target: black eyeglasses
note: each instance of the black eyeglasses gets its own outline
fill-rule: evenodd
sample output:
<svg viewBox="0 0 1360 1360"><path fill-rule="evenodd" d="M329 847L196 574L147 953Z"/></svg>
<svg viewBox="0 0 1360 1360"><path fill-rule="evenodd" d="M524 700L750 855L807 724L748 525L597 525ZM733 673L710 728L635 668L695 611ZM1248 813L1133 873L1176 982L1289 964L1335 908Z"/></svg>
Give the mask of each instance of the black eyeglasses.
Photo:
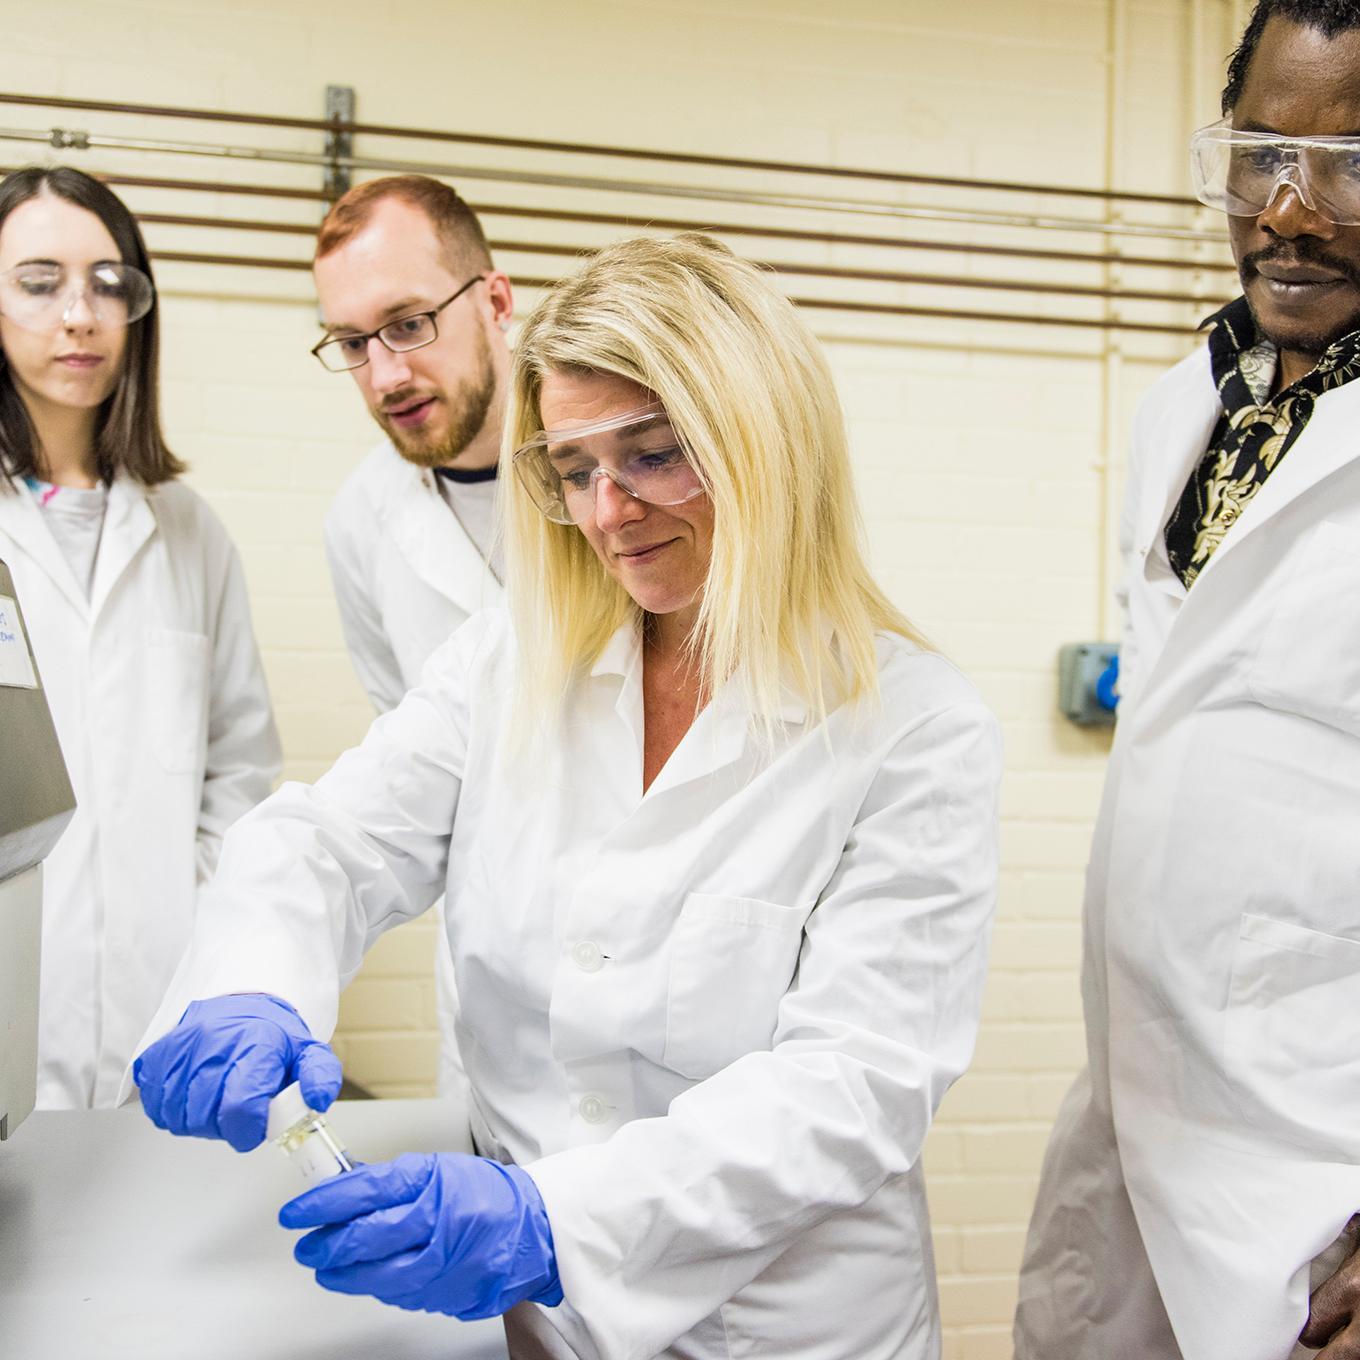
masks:
<svg viewBox="0 0 1360 1360"><path fill-rule="evenodd" d="M319 342L311 351L328 371L341 372L360 368L369 362L368 347L371 340L376 337L389 351L396 353L411 351L430 344L439 336L435 317L475 284L485 278L485 274L478 274L463 284L456 292L432 309L399 317L366 334L356 333L330 337Z"/></svg>

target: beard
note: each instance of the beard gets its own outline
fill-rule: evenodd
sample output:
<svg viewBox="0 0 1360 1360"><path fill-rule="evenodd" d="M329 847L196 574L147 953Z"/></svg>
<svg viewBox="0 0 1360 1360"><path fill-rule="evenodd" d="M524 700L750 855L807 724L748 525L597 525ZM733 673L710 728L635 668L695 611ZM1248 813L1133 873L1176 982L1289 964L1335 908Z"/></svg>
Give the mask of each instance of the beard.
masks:
<svg viewBox="0 0 1360 1360"><path fill-rule="evenodd" d="M453 388L431 393L443 406L448 422L440 432L401 429L379 410L373 414L404 460L424 469L451 465L483 430L495 401L497 385L493 355L485 334L479 328L473 374L463 378ZM394 407L410 401L413 392L395 393L387 402Z"/></svg>

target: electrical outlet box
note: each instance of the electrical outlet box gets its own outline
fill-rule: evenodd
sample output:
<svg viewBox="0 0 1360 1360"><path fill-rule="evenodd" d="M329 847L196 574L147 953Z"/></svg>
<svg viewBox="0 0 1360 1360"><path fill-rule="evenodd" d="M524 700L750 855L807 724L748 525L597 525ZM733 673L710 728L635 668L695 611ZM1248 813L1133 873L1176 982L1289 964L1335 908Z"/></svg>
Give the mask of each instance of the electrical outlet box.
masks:
<svg viewBox="0 0 1360 1360"><path fill-rule="evenodd" d="M1062 647L1059 657L1059 707L1065 717L1080 726L1111 726L1115 723L1117 702L1118 648L1115 644L1094 642L1071 644Z"/></svg>

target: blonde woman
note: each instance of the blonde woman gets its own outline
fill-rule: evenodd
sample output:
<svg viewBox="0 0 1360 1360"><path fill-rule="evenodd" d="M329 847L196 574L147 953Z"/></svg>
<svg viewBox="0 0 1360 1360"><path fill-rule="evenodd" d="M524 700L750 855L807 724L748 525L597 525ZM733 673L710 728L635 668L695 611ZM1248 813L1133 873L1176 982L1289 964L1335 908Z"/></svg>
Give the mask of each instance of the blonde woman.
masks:
<svg viewBox="0 0 1360 1360"><path fill-rule="evenodd" d="M315 1037L332 1032L339 993L377 933L424 910L447 887L449 933L463 1003L459 1039L472 1087L475 1155L408 1156L343 1175L284 1206L284 1225L311 1228L295 1251L325 1287L467 1318L506 1312L515 1355L895 1360L938 1355L939 1335L920 1151L937 1102L966 1064L973 1044L995 880L996 729L969 683L923 644L872 582L861 557L842 417L819 345L765 276L716 243L695 236L615 245L546 297L527 324L515 356L505 473L513 613L475 616L432 661L420 686L312 789L290 784L232 833L173 1004L208 995L138 1061L143 1106L160 1126L252 1147L263 1136L265 1100L294 1077L322 1105L339 1085L338 1063Z"/></svg>

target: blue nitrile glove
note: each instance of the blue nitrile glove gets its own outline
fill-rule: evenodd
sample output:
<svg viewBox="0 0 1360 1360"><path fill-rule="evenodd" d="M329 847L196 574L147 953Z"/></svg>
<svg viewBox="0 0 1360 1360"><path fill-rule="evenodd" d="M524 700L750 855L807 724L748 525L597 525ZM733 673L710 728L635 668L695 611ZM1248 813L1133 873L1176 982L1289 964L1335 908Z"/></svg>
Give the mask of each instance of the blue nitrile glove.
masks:
<svg viewBox="0 0 1360 1360"><path fill-rule="evenodd" d="M314 1039L296 1011L284 1001L265 994L232 994L191 1002L175 1028L147 1048L134 1062L133 1071L145 1112L157 1126L176 1134L225 1139L236 1151L246 1152L261 1143L266 1133L268 1102L282 1089L298 1080L306 1105L321 1112L335 1100L342 1082L341 1063L326 1045Z"/></svg>
<svg viewBox="0 0 1360 1360"><path fill-rule="evenodd" d="M284 1228L316 1227L295 1245L295 1258L315 1270L318 1284L337 1292L372 1295L391 1305L472 1320L500 1315L524 1299L554 1307L562 1301L550 1228L543 1201L532 1178L522 1169L464 1153L404 1154L392 1162L365 1164L308 1190L283 1206L278 1217Z"/></svg>

